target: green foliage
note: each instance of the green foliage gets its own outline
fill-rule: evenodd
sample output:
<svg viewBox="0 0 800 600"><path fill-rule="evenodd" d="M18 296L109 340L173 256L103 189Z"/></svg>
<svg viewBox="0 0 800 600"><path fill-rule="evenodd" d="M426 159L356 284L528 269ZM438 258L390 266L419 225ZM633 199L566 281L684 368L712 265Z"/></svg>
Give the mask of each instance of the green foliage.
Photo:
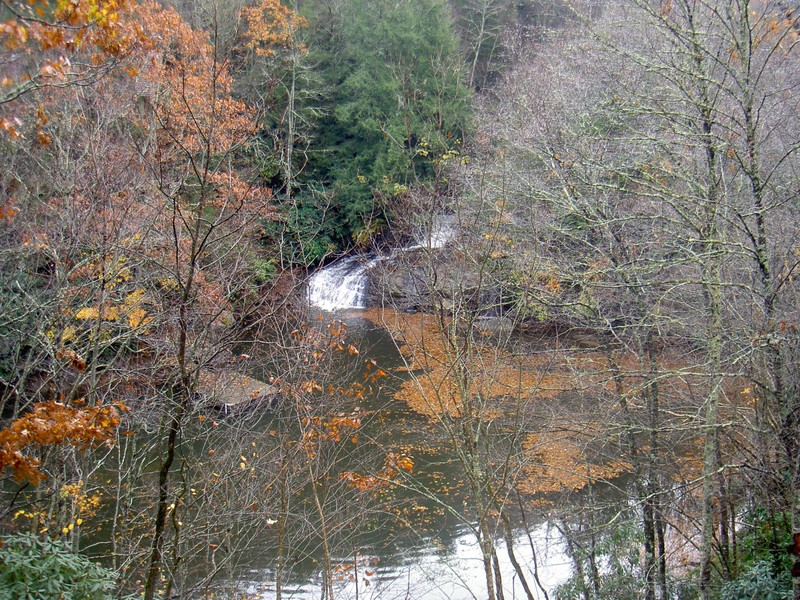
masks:
<svg viewBox="0 0 800 600"><path fill-rule="evenodd" d="M349 246L349 234L362 221L358 218L359 210L365 205L357 198L345 203L343 196L334 193L324 194L308 191L301 194L290 203L282 207L283 215L279 221L266 224L265 228L268 237L280 242L284 266L313 264L319 262L339 248Z"/></svg>
<svg viewBox="0 0 800 600"><path fill-rule="evenodd" d="M271 281L274 276L276 275L278 267L276 261L273 259L267 259L259 258L254 260L252 266L254 277L254 283L257 285L262 285Z"/></svg>
<svg viewBox="0 0 800 600"><path fill-rule="evenodd" d="M104 600L113 597L115 573L94 563L85 557L71 552L66 544L48 539L41 540L31 535L18 535L4 538L0 554L0 600Z"/></svg>
<svg viewBox="0 0 800 600"><path fill-rule="evenodd" d="M794 557L789 551L792 545L791 517L784 513L777 513L758 508L747 512L744 518L745 524L739 536L739 547L741 551L741 564L743 571L739 577L723 584L721 598L740 600L753 598L778 600L792 597L792 589L791 570Z"/></svg>
<svg viewBox="0 0 800 600"><path fill-rule="evenodd" d="M442 155L464 137L469 121L468 93L463 80L463 69L450 13L443 0L412 0L400 3L383 0L349 0L335 6L312 2L305 9L309 24L309 63L315 65L322 92L311 99L321 110L300 184L303 189L296 196L285 222L289 235L298 247L292 252L299 262L313 262L333 250L350 247L361 231L368 230L374 235L374 225L384 212L376 199L383 188L428 181L434 176L434 157Z"/></svg>
<svg viewBox="0 0 800 600"><path fill-rule="evenodd" d="M640 574L641 566L641 557L640 552L643 536L640 527L630 521L596 540L597 561L603 566L599 575L597 598L613 598L617 600L638 600L644 596L643 579ZM569 580L556 588L554 596L559 600L571 600L582 598L586 589L594 589L593 585L575 573ZM582 556L578 558L585 564L584 571L589 574L588 559Z"/></svg>
<svg viewBox="0 0 800 600"><path fill-rule="evenodd" d="M742 553L742 564L745 569L760 563L768 563L773 565L773 569L777 572L790 572L792 564L792 557L786 549L792 545L792 532L790 516L783 513L775 513L760 509L755 509L746 513L744 520L745 525L739 536L739 547Z"/></svg>
<svg viewBox="0 0 800 600"><path fill-rule="evenodd" d="M765 561L760 561L753 564L738 578L723 585L720 592L720 597L729 600L790 600L793 596L792 579L789 571L783 571L776 574L773 569L773 565Z"/></svg>

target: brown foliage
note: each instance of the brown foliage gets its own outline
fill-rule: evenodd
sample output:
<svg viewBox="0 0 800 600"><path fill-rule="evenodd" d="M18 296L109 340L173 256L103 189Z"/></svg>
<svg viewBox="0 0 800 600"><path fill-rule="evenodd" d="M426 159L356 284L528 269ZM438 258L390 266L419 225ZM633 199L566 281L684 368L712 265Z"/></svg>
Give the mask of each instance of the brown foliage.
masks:
<svg viewBox="0 0 800 600"><path fill-rule="evenodd" d="M307 25L306 20L281 4L279 0L261 0L257 6L244 8L242 12L248 24L247 35L249 39L248 47L255 50L258 55L269 56L274 53L276 47L297 47L294 38L296 32Z"/></svg>
<svg viewBox="0 0 800 600"><path fill-rule="evenodd" d="M45 479L45 475L39 470L40 460L26 453L30 448L66 444L82 449L102 443L109 443L120 422L119 412L124 409L124 405L103 406L80 408L53 401L37 403L29 414L17 419L0 431L0 468L10 470L14 478L20 482L29 481L36 484Z"/></svg>

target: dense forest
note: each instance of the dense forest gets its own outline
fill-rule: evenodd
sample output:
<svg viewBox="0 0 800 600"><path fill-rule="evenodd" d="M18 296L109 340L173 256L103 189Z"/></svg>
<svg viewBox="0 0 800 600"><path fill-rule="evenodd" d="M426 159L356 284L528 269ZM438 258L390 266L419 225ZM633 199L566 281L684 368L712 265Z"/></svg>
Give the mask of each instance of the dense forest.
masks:
<svg viewBox="0 0 800 600"><path fill-rule="evenodd" d="M800 4L785 0L167 0L0 0L0 598L333 598L800 599L800 246ZM448 576L463 589L445 593L447 576L396 586L377 557L424 546L446 555L445 532L456 528L474 542L476 585L454 568ZM308 300L308 280L343 257L358 257L370 276L363 308L321 312ZM558 543L568 574L548 581L545 556Z"/></svg>

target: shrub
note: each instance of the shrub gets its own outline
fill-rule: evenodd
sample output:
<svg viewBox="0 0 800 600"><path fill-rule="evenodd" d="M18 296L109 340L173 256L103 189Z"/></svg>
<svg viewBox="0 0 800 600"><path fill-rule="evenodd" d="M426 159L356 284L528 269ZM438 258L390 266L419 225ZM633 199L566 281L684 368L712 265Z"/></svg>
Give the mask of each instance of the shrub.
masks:
<svg viewBox="0 0 800 600"><path fill-rule="evenodd" d="M786 572L775 574L770 564L765 561L759 561L750 566L739 578L725 583L722 587L720 597L729 600L791 600L793 596L792 581L790 574Z"/></svg>
<svg viewBox="0 0 800 600"><path fill-rule="evenodd" d="M0 600L106 600L113 596L115 573L93 562L86 557L72 552L65 543L47 539L42 540L32 535L17 535L3 538L3 544L0 550Z"/></svg>

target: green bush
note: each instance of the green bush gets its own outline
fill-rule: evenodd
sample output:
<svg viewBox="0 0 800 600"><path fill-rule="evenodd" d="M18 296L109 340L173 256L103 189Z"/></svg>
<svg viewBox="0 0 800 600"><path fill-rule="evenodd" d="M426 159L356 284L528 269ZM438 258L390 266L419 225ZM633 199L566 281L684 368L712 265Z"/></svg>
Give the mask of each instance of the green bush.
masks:
<svg viewBox="0 0 800 600"><path fill-rule="evenodd" d="M721 589L720 597L729 600L789 600L793 597L792 580L789 572L774 573L771 564L765 561L759 561L750 566L739 578L725 583Z"/></svg>
<svg viewBox="0 0 800 600"><path fill-rule="evenodd" d="M42 540L30 535L17 535L3 538L3 544L0 550L0 600L105 600L113 597L115 572L94 563L84 556L72 552L64 543L48 539Z"/></svg>

